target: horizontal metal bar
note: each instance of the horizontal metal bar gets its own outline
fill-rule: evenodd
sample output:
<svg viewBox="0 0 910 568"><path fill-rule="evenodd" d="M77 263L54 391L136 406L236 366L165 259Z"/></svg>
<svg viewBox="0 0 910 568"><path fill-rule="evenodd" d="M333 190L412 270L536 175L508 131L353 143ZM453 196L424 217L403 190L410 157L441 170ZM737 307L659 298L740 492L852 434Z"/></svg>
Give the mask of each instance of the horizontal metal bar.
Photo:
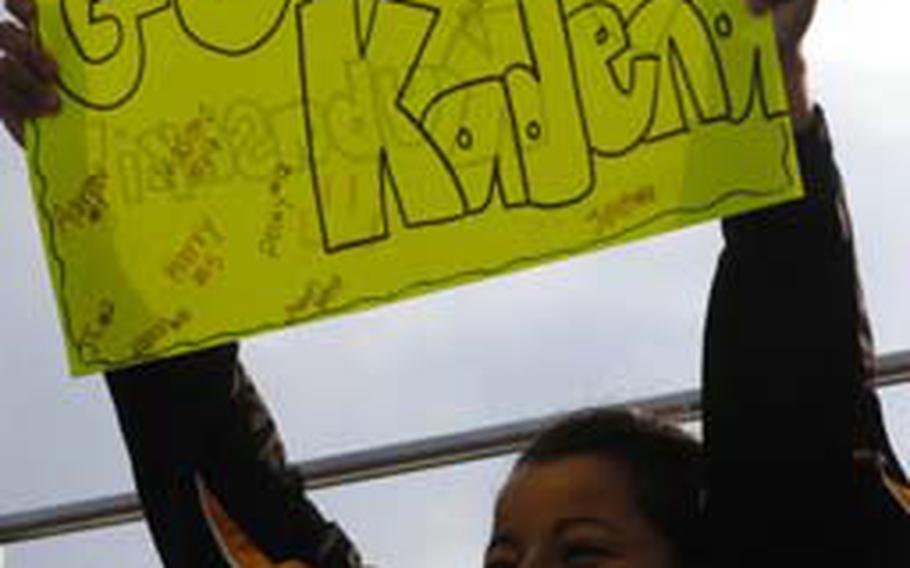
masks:
<svg viewBox="0 0 910 568"><path fill-rule="evenodd" d="M321 489L498 457L518 452L540 428L562 414L526 420L464 432L391 445L304 462L295 466L307 477L309 489ZM135 493L114 496L8 515L0 516L0 545L63 535L70 533L115 526L142 520L141 508ZM699 391L691 390L678 393L627 402L616 406L641 409L669 421L680 423L698 420L701 414ZM885 388L910 383L910 351L881 356L877 361L876 388Z"/></svg>
<svg viewBox="0 0 910 568"><path fill-rule="evenodd" d="M905 384L910 382L910 351L889 354L879 357L876 363L876 371L875 384L877 388L885 388Z"/></svg>

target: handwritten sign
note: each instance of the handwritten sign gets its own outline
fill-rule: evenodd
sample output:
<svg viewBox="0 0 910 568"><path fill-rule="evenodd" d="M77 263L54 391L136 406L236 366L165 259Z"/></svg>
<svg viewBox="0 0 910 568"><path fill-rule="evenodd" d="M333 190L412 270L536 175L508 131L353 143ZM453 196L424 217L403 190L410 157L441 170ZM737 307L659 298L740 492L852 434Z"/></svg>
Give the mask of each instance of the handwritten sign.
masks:
<svg viewBox="0 0 910 568"><path fill-rule="evenodd" d="M271 329L372 306L794 198L802 194L771 25L748 16L740 0L243 0L228 3L200 0L40 0L40 38L60 64L64 109L58 117L38 122L28 133L31 172L73 370L76 375L176 354Z"/></svg>

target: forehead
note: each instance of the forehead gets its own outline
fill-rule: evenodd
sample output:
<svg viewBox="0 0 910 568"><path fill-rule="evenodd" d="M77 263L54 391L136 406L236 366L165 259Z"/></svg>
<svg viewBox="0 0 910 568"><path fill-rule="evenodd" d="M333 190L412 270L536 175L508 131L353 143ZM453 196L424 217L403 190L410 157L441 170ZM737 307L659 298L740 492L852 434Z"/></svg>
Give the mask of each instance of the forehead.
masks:
<svg viewBox="0 0 910 568"><path fill-rule="evenodd" d="M487 549L487 559L510 566L531 562L538 567L564 566L580 560L587 565L596 560L598 566L618 559L622 565L632 568L666 568L675 564L672 545L637 505L632 468L620 458L589 456L520 466L511 475L498 500L491 539ZM589 557L567 560L572 550L584 550ZM600 551L595 558L590 551Z"/></svg>
<svg viewBox="0 0 910 568"><path fill-rule="evenodd" d="M519 466L512 474L500 494L496 508L495 520L497 525L520 523L524 524L535 523L545 525L558 523L561 518L586 517L607 517L628 523L640 515L635 500L634 485L630 468L626 462L619 458L592 455L574 457Z"/></svg>

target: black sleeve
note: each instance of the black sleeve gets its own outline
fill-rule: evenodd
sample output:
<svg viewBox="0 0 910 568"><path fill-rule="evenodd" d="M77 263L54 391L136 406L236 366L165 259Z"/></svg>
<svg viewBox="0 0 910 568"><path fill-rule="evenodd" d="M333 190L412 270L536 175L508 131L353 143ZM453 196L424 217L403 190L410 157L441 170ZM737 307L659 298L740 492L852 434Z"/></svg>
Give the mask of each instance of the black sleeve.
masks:
<svg viewBox="0 0 910 568"><path fill-rule="evenodd" d="M231 516L266 554L276 561L294 559L315 563L322 568L346 567L355 565L323 561L336 541L351 548L336 527L327 523L305 495L301 477L287 465L276 425L238 359L237 346L232 344L106 374L107 381L131 460L135 481L155 544L166 567L227 567L202 511L197 483L199 477Z"/></svg>
<svg viewBox="0 0 910 568"><path fill-rule="evenodd" d="M236 363L236 346L209 349L204 352L107 373L106 379L129 455L135 483L149 529L164 567L196 566L227 567L201 509L195 478L205 445L205 433L230 398L233 368Z"/></svg>
<svg viewBox="0 0 910 568"><path fill-rule="evenodd" d="M808 196L799 201L726 220L723 227L726 245L719 261L707 316L703 366L706 447L708 458L708 536L722 566L822 566L853 554L856 495L853 479L852 455L860 430L860 410L868 395L862 385L871 372L871 344L862 307L849 222L844 204L842 186L821 112L817 110L813 126L797 137L799 163Z"/></svg>

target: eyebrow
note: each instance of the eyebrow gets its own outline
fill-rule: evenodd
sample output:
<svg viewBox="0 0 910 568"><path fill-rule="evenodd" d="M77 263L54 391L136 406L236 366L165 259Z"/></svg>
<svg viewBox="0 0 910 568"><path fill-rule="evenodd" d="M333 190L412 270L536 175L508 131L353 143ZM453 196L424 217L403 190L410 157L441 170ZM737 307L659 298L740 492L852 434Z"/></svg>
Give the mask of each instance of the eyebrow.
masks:
<svg viewBox="0 0 910 568"><path fill-rule="evenodd" d="M554 530L555 534L560 535L579 525L595 526L600 529L615 535L620 535L624 533L622 526L612 521L597 517L573 517L571 518L561 519L557 524Z"/></svg>
<svg viewBox="0 0 910 568"><path fill-rule="evenodd" d="M606 519L595 517L572 517L562 519L558 521L553 532L558 536L580 525L594 526L604 531L617 536L622 535L624 532L621 525ZM491 538L486 548L487 553L497 547L502 547L519 548L518 541L510 534L506 532L496 532Z"/></svg>

